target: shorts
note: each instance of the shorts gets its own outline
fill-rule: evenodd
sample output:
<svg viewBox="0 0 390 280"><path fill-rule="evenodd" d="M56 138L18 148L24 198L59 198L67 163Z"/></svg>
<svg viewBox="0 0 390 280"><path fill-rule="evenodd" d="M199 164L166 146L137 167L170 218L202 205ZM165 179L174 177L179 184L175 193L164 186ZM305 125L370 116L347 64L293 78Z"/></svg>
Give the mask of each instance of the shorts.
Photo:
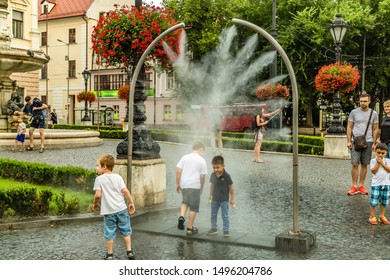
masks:
<svg viewBox="0 0 390 280"><path fill-rule="evenodd" d="M359 151L357 151L355 150L353 145L352 144L351 155L351 163L354 164L360 164L369 165L372 157L372 147L373 143L372 142L368 142L367 145L368 145L366 149Z"/></svg>
<svg viewBox="0 0 390 280"><path fill-rule="evenodd" d="M390 187L389 185L386 185L382 186L372 186L371 188L371 192L370 205L374 207L379 205L377 204L379 203L384 206L387 206L389 201L389 193Z"/></svg>
<svg viewBox="0 0 390 280"><path fill-rule="evenodd" d="M127 209L122 210L122 211L115 213L104 215L104 239L107 240L112 240L116 238L116 232L117 228L119 229L120 233L124 236L129 236L132 234L132 230L130 224L130 217Z"/></svg>
<svg viewBox="0 0 390 280"><path fill-rule="evenodd" d="M17 135L15 139L16 140L22 143L24 143L25 139L25 134L19 134L21 135Z"/></svg>
<svg viewBox="0 0 390 280"><path fill-rule="evenodd" d="M188 189L182 189L182 204L189 206L190 210L190 211L198 213L199 211L200 200L200 196L201 192L200 189L186 188Z"/></svg>
<svg viewBox="0 0 390 280"><path fill-rule="evenodd" d="M30 125L30 127L37 128L46 128L46 121L44 116L37 115L39 116L34 116L32 117L32 121Z"/></svg>
<svg viewBox="0 0 390 280"><path fill-rule="evenodd" d="M255 135L255 139L258 140L262 140L263 138L263 134L261 130L262 129L260 129L256 131Z"/></svg>

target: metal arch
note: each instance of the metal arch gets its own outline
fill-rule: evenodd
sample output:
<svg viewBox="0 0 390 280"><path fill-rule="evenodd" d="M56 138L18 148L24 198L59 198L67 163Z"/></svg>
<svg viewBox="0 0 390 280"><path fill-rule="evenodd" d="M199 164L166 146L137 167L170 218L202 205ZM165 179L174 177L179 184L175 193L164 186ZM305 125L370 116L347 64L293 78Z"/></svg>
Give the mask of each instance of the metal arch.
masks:
<svg viewBox="0 0 390 280"><path fill-rule="evenodd" d="M266 31L258 26L246 21L239 19L234 19L231 20L235 24L241 25L249 28L259 33L269 41L273 45L280 55L284 62L287 68L291 82L292 91L293 95L293 126L292 130L293 134L293 230L288 233L291 235L299 235L300 233L298 226L298 92L296 79L294 71L291 63L287 55L283 49L277 41Z"/></svg>
<svg viewBox="0 0 390 280"><path fill-rule="evenodd" d="M128 133L128 158L127 165L128 163L127 170L127 187L131 192L132 180L132 156L133 134L133 111L134 97L135 85L140 71L147 57L156 44L168 34L178 29L186 27L184 23L181 23L171 27L162 33L149 45L140 58L135 69L133 73L132 80L133 81L130 86L129 100L128 113L129 124Z"/></svg>

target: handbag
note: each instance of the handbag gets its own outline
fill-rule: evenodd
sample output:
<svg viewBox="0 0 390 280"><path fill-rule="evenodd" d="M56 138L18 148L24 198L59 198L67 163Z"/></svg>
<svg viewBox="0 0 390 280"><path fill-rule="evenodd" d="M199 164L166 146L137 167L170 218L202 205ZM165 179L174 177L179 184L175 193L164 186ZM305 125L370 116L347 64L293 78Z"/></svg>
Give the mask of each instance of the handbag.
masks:
<svg viewBox="0 0 390 280"><path fill-rule="evenodd" d="M364 135L358 136L353 136L353 142L354 148L356 151L360 151L367 148L368 146L366 140L366 136L372 114L373 110L371 108L371 112L368 121L365 131Z"/></svg>

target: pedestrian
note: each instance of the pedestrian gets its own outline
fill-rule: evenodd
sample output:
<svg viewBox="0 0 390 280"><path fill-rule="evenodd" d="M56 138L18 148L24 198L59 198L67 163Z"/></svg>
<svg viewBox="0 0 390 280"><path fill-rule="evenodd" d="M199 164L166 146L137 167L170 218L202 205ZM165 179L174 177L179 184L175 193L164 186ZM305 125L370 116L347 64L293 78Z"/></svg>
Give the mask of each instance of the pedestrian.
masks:
<svg viewBox="0 0 390 280"><path fill-rule="evenodd" d="M379 207L379 222L388 225L390 223L385 216L385 207L388 205L389 201L390 179L389 175L390 171L390 159L384 157L387 153L387 146L383 143L378 143L375 148L376 156L375 158L371 159L370 168L373 174L372 178L371 189L370 210L370 214L369 223L373 225L377 225L377 220L375 214L376 207L380 204Z"/></svg>
<svg viewBox="0 0 390 280"><path fill-rule="evenodd" d="M352 185L346 195L354 195L358 194L369 195L365 187L364 187L367 170L367 166L370 162L372 154L373 143L376 143L379 135L378 115L375 111L369 108L370 101L371 101L370 97L371 96L364 92L360 95L359 100L360 106L352 110L348 118L347 131L347 146L350 150L351 154L351 160L352 168L351 172L352 180ZM366 148L357 150L354 145L354 137L362 136L365 135L367 146ZM359 172L359 164L360 166L360 175Z"/></svg>
<svg viewBox="0 0 390 280"><path fill-rule="evenodd" d="M198 229L193 226L197 213L199 213L200 196L205 182L205 176L207 173L207 165L203 156L205 149L205 144L201 141L198 140L193 143L192 149L192 153L183 156L177 164L176 173L176 193L182 193L182 200L180 212L180 216L178 219L178 229L183 230L187 211L189 208L189 216L187 228L187 235L192 235L198 233Z"/></svg>
<svg viewBox="0 0 390 280"><path fill-rule="evenodd" d="M210 108L208 115L208 119L210 135L210 140L211 146L213 153L215 153L216 147L216 142L217 140L218 150L220 155L222 155L223 150L222 133L221 124L223 117L223 115L221 111L217 108L212 108L211 110Z"/></svg>
<svg viewBox="0 0 390 280"><path fill-rule="evenodd" d="M387 145L387 151L386 158L390 158L390 100L386 100L383 105L384 107L384 111L386 115L383 119L380 126L380 137L377 143L383 143Z"/></svg>
<svg viewBox="0 0 390 280"><path fill-rule="evenodd" d="M130 215L136 211L132 197L121 176L112 172L115 162L113 156L109 155L102 155L97 161L97 165L96 169L99 176L95 178L94 188L95 194L93 204L93 211L97 211L100 207L100 213L104 218L104 238L107 242L107 251L104 255L105 260L113 260L113 251L114 241L116 238L116 230L118 229L124 238L126 250L127 259L134 259L135 255L132 247L131 240L132 229L130 222Z"/></svg>
<svg viewBox="0 0 390 280"><path fill-rule="evenodd" d="M265 128L269 121L266 119L280 112L281 110L280 108L272 112L268 113L266 113L266 111L265 106L261 106L260 113L256 115L256 123L257 127L254 130L254 135L256 143L254 149L254 157L253 162L260 163L264 163L264 161L260 159L260 154L262 142L264 136Z"/></svg>
<svg viewBox="0 0 390 280"><path fill-rule="evenodd" d="M46 108L49 107L38 98L33 98L30 96L26 96L25 99L26 104L23 110L24 113L32 116L29 131L29 137L30 143L26 150L29 151L34 151L34 131L37 127L39 129L40 139L41 140L40 153L44 153L44 140L45 142L44 130L46 127Z"/></svg>
<svg viewBox="0 0 390 280"><path fill-rule="evenodd" d="M53 125L58 123L56 110L55 107L51 113L51 120Z"/></svg>
<svg viewBox="0 0 390 280"><path fill-rule="evenodd" d="M234 192L234 187L233 182L230 175L225 171L224 158L221 156L214 156L212 160L212 166L214 171L210 177L210 190L209 203L211 200L211 228L208 232L208 235L213 235L218 233L217 226L217 219L219 208L221 208L221 212L223 224L223 229L224 237L230 237L229 207L229 196L230 198L230 206L235 209Z"/></svg>
<svg viewBox="0 0 390 280"><path fill-rule="evenodd" d="M19 152L23 152L26 150L25 145L25 141L26 125L23 120L23 117L18 117L17 135L16 135L14 147L12 150L15 151L17 150L18 143L20 142L22 146L22 147L19 151Z"/></svg>

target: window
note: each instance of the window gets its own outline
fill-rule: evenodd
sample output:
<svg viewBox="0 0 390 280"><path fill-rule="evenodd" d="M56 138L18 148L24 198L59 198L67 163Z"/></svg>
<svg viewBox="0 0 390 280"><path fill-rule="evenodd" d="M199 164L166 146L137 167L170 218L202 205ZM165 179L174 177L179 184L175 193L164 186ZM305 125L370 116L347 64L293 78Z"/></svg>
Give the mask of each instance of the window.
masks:
<svg viewBox="0 0 390 280"><path fill-rule="evenodd" d="M42 67L41 72L41 79L47 79L48 65L46 64Z"/></svg>
<svg viewBox="0 0 390 280"><path fill-rule="evenodd" d="M70 29L69 30L69 35L68 42L71 43L76 43L76 29L74 28Z"/></svg>
<svg viewBox="0 0 390 280"><path fill-rule="evenodd" d="M145 82L145 89L147 90L151 89L152 74L151 76L151 74L153 73L147 72L149 73L145 73L146 77Z"/></svg>
<svg viewBox="0 0 390 280"><path fill-rule="evenodd" d="M119 105L113 105L114 114L114 118L115 120L119 120Z"/></svg>
<svg viewBox="0 0 390 280"><path fill-rule="evenodd" d="M41 35L41 46L46 46L47 44L47 32L42 32Z"/></svg>
<svg viewBox="0 0 390 280"><path fill-rule="evenodd" d="M23 39L23 13L19 11L15 11L14 9L13 14L13 36L16 38Z"/></svg>
<svg viewBox="0 0 390 280"><path fill-rule="evenodd" d="M171 112L171 105L164 105L164 108L163 106L164 111L163 120L170 120L172 119Z"/></svg>
<svg viewBox="0 0 390 280"><path fill-rule="evenodd" d="M76 61L74 60L70 60L69 62L68 60L68 65L69 69L68 67L69 71L68 76L70 79L70 77L75 78L76 76Z"/></svg>
<svg viewBox="0 0 390 280"><path fill-rule="evenodd" d="M94 78L94 89L95 91L99 90L98 86L99 82L99 76L100 78L100 90L116 90L125 83L125 78L126 74L114 74L112 75L95 75Z"/></svg>
<svg viewBox="0 0 390 280"><path fill-rule="evenodd" d="M182 120L184 119L183 114L183 106L181 105L176 105L176 120Z"/></svg>
<svg viewBox="0 0 390 280"><path fill-rule="evenodd" d="M174 87L174 74L175 73L171 72L167 74L167 89L173 89Z"/></svg>

